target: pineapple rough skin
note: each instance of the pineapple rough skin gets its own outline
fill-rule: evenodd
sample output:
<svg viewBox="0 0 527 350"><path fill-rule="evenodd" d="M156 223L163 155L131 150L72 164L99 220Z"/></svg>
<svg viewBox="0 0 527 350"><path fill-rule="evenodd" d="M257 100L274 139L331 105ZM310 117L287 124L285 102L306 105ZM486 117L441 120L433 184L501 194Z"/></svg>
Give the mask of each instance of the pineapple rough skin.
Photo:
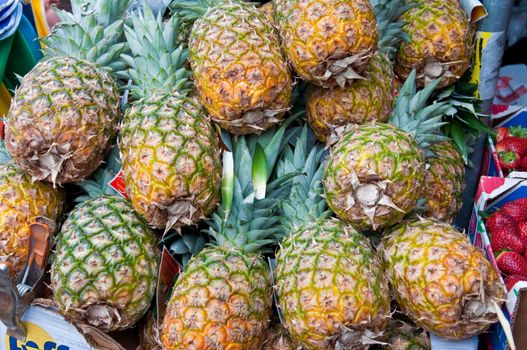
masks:
<svg viewBox="0 0 527 350"><path fill-rule="evenodd" d="M418 326L439 336L449 339L464 339L485 331L498 320L493 305L500 305L506 296L506 290L497 272L479 249L472 245L466 235L458 231L451 225L432 220L421 219L416 221L406 222L393 229L381 240L378 251L382 259L385 273L388 278L396 300L404 313Z"/></svg>
<svg viewBox="0 0 527 350"><path fill-rule="evenodd" d="M64 315L75 323L88 323L104 331L122 330L133 326L148 310L155 292L160 254L153 233L148 227L146 221L133 211L132 207L125 198L113 196L102 196L85 202L77 206L65 221L57 240L57 246L51 269L51 288L54 294L54 299Z"/></svg>
<svg viewBox="0 0 527 350"><path fill-rule="evenodd" d="M320 86L329 87L338 85L342 86L357 78L357 73L361 73L367 69L372 54L376 51L378 38L377 23L373 8L369 0L328 0L324 1L312 0L274 0L274 19L282 40L282 46L291 65L302 79Z"/></svg>
<svg viewBox="0 0 527 350"><path fill-rule="evenodd" d="M251 4L244 4L237 1L227 1L223 4L212 8L201 18L196 21L191 32L189 44L189 59L192 69L197 90L203 104L214 121L223 128L234 134L259 133L280 122L291 104L292 88L291 72L281 51L277 33L265 14Z"/></svg>
<svg viewBox="0 0 527 350"><path fill-rule="evenodd" d="M284 240L276 258L275 277L276 290L284 320L284 325L293 339L310 350L332 350L338 344L346 349L362 348L362 335L375 339L381 335L390 318L390 302L388 284L382 273L381 263L367 238L350 226L337 219L320 219L299 229Z"/></svg>
<svg viewBox="0 0 527 350"><path fill-rule="evenodd" d="M384 228L398 223L406 214L415 208L420 197L425 174L425 163L424 152L410 135L389 124L377 123L369 123L350 128L342 137L339 142L332 147L326 168L324 184L326 198L331 209L342 219L360 230Z"/></svg>
<svg viewBox="0 0 527 350"><path fill-rule="evenodd" d="M120 115L120 97L118 88L108 73L102 70L96 65L84 60L69 58L52 58L40 62L25 76L13 99L6 121L6 146L16 163L36 180L44 180L58 185L81 181L97 169L106 155L117 132Z"/></svg>
<svg viewBox="0 0 527 350"><path fill-rule="evenodd" d="M211 247L203 250L191 259L178 279L169 302L162 326L162 342L166 350L189 349L203 350L226 349L253 350L262 347L269 321L272 303L271 288L271 278L269 268L259 254L248 254L234 248Z"/></svg>
<svg viewBox="0 0 527 350"><path fill-rule="evenodd" d="M346 87L337 87L329 89L313 86L308 91L306 110L307 108L308 123L315 133L316 137L322 142L327 142L335 128L351 124L362 124L368 122L387 122L392 109L394 98L394 89L393 85L394 77L392 64L383 53L377 53L371 60L369 69L366 75L368 80L359 80Z"/></svg>
<svg viewBox="0 0 527 350"><path fill-rule="evenodd" d="M410 42L402 42L396 57L395 72L403 82L414 67L417 71L417 86L422 87L434 79L441 78L441 83L436 87L440 89L453 84L462 76L470 66L474 45L474 29L468 20L465 12L458 0L430 0L424 1L420 0L418 6L411 9L402 15L400 20L407 23L404 28L410 37Z"/></svg>
<svg viewBox="0 0 527 350"><path fill-rule="evenodd" d="M222 166L220 158L219 137L215 129L202 106L191 99L173 94L159 94L136 102L127 111L123 120L120 146L123 162L123 170L126 189L135 210L144 217L152 227L167 229L194 224L211 214L219 203Z"/></svg>

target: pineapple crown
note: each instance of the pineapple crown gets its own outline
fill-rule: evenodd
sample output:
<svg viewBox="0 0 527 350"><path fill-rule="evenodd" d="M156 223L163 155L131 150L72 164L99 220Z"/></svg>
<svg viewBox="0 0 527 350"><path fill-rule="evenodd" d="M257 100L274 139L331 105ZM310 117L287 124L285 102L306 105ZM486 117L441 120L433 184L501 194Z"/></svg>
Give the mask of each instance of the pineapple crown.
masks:
<svg viewBox="0 0 527 350"><path fill-rule="evenodd" d="M87 193L74 199L76 203L84 202L90 199L97 198L103 195L117 195L118 193L116 190L109 186L109 184L114 177L118 174L121 168L121 161L118 146L114 146L111 150L103 166L99 167L98 170L87 179L77 184L79 186Z"/></svg>
<svg viewBox="0 0 527 350"><path fill-rule="evenodd" d="M268 130L260 135L249 135L233 137L225 135L224 140L226 145L231 151L224 151L224 175L222 185L222 202L212 217L208 233L215 241L216 245L240 249L248 253L270 251L266 247L274 242L279 230L279 215L277 205L279 200L287 195L285 183L297 174L292 174L269 181L280 153L286 143L285 128L289 122L285 122L279 129L273 128Z"/></svg>
<svg viewBox="0 0 527 350"><path fill-rule="evenodd" d="M465 164L472 166L468 155L473 151L470 145L481 133L491 134L494 132L480 118L490 116L483 114L480 106L482 101L474 96L477 89L477 85L470 82L470 77L468 73L454 85L440 91L433 97L435 100L447 102L455 108L455 112L448 114L444 118L448 123L443 126L443 131L446 136L450 138L460 153Z"/></svg>
<svg viewBox="0 0 527 350"><path fill-rule="evenodd" d="M151 9L145 3L144 8L144 14L138 13L131 16L132 26L125 25L125 35L132 55L125 54L121 56L123 60L130 68L125 71L118 73L119 77L132 80L132 84L129 88L133 98L149 97L157 93L170 93L176 91L180 94L185 94L193 88L190 79L190 70L185 67L188 51L181 45L177 46L177 39L181 26L181 20L176 16L172 16L164 23L160 14L155 18Z"/></svg>
<svg viewBox="0 0 527 350"><path fill-rule="evenodd" d="M321 145L317 144L311 130L305 124L301 129L297 128L294 133L296 137L296 143L287 145L282 153L282 157L277 167L277 177L284 177L290 174L300 173L301 174L291 179L287 197L282 200L279 205L280 213L280 218L283 229L280 233L280 238L292 231L291 230L322 218L328 218L331 214L326 201L322 196L323 192L323 186L322 181L324 174L324 162L326 153Z"/></svg>
<svg viewBox="0 0 527 350"><path fill-rule="evenodd" d="M436 101L430 102L430 99L441 79L434 80L421 90L417 92L416 83L416 72L414 68L399 91L389 122L389 123L409 133L424 150L429 152L428 148L435 143L447 140L446 136L442 135L440 131L442 126L446 124L443 120L444 115L455 113L455 108L447 101Z"/></svg>
<svg viewBox="0 0 527 350"><path fill-rule="evenodd" d="M110 0L71 0L72 13L59 9L55 10L61 22L57 24L50 35L43 39L45 46L44 53L46 58L67 56L86 60L95 63L105 70L112 72L116 72L125 68L119 56L127 50L123 30L124 21L123 17L131 0L114 1Z"/></svg>
<svg viewBox="0 0 527 350"><path fill-rule="evenodd" d="M376 16L379 36L378 45L378 50L383 53L387 54L391 58L396 52L400 42L410 40L409 35L403 29L405 23L399 20L400 16L407 11L418 5L414 3L407 3L403 0L371 0L374 10Z"/></svg>

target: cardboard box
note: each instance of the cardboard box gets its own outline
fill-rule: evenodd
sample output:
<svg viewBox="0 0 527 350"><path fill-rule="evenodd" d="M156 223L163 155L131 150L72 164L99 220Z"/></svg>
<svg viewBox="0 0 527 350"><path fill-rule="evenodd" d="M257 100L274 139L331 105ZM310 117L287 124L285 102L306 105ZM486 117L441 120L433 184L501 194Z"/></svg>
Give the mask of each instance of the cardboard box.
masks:
<svg viewBox="0 0 527 350"><path fill-rule="evenodd" d="M499 271L490 242L490 239L483 220L481 213L490 209L499 208L509 201L515 200L520 198L527 197L527 180L519 178L508 178L492 177L482 176L477 191L469 228L469 235L473 244L483 249L492 265ZM527 325L527 312L521 313L517 312L517 310L527 309L527 282L519 282L508 292L506 301L502 309L506 317L512 325L514 339L517 349L527 349L527 342L525 328ZM486 335L489 345L489 349L500 350L508 348L504 331L501 325L498 323L491 327L490 332Z"/></svg>
<svg viewBox="0 0 527 350"><path fill-rule="evenodd" d="M500 177L523 178L527 178L527 172L515 171L509 173L501 167L496 151L494 142L489 134L487 138L487 143L482 160L481 169L481 175L485 176ZM508 106L494 105L492 115L492 124L495 129L499 127L507 127L518 126L527 127L527 108L523 108L519 106Z"/></svg>

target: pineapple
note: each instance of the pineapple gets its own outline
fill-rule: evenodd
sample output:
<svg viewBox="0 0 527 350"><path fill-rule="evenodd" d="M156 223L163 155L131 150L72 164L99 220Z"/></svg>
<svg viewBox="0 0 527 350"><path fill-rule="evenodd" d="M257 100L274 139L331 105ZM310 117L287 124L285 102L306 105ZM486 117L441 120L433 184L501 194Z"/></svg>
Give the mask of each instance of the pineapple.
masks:
<svg viewBox="0 0 527 350"><path fill-rule="evenodd" d="M106 183L109 174L115 174L113 167L119 165L115 160L109 160L109 167L98 170L93 178L81 184L88 192L89 197L78 198L82 202L73 209L64 223L56 242L56 248L51 267L51 287L55 301L63 314L75 323L84 323L92 325L106 332L125 329L134 325L147 311L155 292L160 254L156 244L155 236L144 219L135 213L130 203L124 198L111 194L113 190Z"/></svg>
<svg viewBox="0 0 527 350"><path fill-rule="evenodd" d="M259 133L279 122L290 107L292 90L291 73L281 51L277 34L273 26L263 13L252 4L236 0L175 0L172 4L172 8L185 18L196 19L190 35L189 48L189 59L192 69L197 91L203 104L215 122L223 128L235 134Z"/></svg>
<svg viewBox="0 0 527 350"><path fill-rule="evenodd" d="M116 134L120 113L120 96L118 87L110 72L122 69L119 56L127 48L123 41L123 22L121 18L130 0L116 2L109 0L91 0L83 3L79 0L73 0L72 5L73 14L60 10L56 10L62 23L55 27L53 33L44 40L46 49L44 58L25 76L15 94L6 121L6 145L15 162L35 180L43 180L61 185L80 181L95 171L108 153L111 141Z"/></svg>
<svg viewBox="0 0 527 350"><path fill-rule="evenodd" d="M175 283L161 329L161 339L165 350L182 349L241 349L249 350L262 348L271 313L272 300L271 277L269 267L260 252L273 241L272 235L277 231L277 216L275 203L280 193L273 183L268 184L266 196L262 193L281 146L284 126L275 133L266 132L260 136L240 136L234 139L232 144L226 139L234 157L229 159L229 153L225 153L225 176L223 184L222 204L214 214L209 233L215 242L190 259L184 270ZM251 182L251 168L255 178Z"/></svg>
<svg viewBox="0 0 527 350"><path fill-rule="evenodd" d="M425 151L431 144L443 141L447 138L439 134L443 115L450 112L453 107L447 102L438 102L427 105L427 101L439 81L435 81L421 91L415 90L415 71L413 71L400 91L389 124L379 123L371 123L351 126L331 149L324 180L326 198L330 207L341 219L352 224L358 229L376 229L390 226L400 221L406 214L415 209L421 196L426 171L425 164Z"/></svg>
<svg viewBox="0 0 527 350"><path fill-rule="evenodd" d="M325 1L313 0L274 0L274 19L279 31L282 41L283 48L291 65L301 78L316 85L327 87L339 85L343 86L360 77L360 73L367 69L372 54L376 51L378 37L376 20L374 12L369 0L329 0Z"/></svg>
<svg viewBox="0 0 527 350"><path fill-rule="evenodd" d="M412 69L417 69L417 84L421 87L436 79L441 79L438 89L451 85L461 77L470 66L474 45L474 28L469 22L467 14L458 0L411 0L418 6L403 14L401 20L407 23L404 28L410 37L410 41L401 45L397 54L395 69L396 74L403 80L409 75Z"/></svg>
<svg viewBox="0 0 527 350"><path fill-rule="evenodd" d="M265 339L263 350L299 350L302 348L293 342L285 329L281 325L277 324L278 325L274 325L268 330L266 340Z"/></svg>
<svg viewBox="0 0 527 350"><path fill-rule="evenodd" d="M144 217L151 227L167 229L193 224L212 213L219 202L221 175L220 145L218 134L202 105L186 95L191 86L188 78L190 71L184 67L187 51L181 46L175 48L174 39L181 25L175 15L163 24L160 16L156 19L149 8L145 6L144 15L133 16L133 28L126 26L126 36L132 50L133 57L125 56L131 67L123 76L132 79L131 95L134 101L123 118L119 143L123 162L123 173L127 193L135 210Z"/></svg>
<svg viewBox="0 0 527 350"><path fill-rule="evenodd" d="M422 196L425 202L422 215L428 217L451 223L454 219L462 205L462 196L465 186L464 178L465 172L465 166L461 155L455 146L450 140L433 145L430 149L435 155L427 160L428 166L424 181L424 190Z"/></svg>
<svg viewBox="0 0 527 350"><path fill-rule="evenodd" d="M310 87L307 99L307 115L309 124L314 131L317 138L323 142L327 142L330 135L336 127L351 124L360 124L373 121L386 122L392 109L395 88L393 82L395 78L391 60L392 53L396 51L396 47L404 36L402 29L402 23L397 22L397 18L409 8L404 6L402 0L390 1L384 0L374 7L377 19L379 36L379 50L373 55L365 75L366 79L358 80L349 86L328 89L314 85Z"/></svg>
<svg viewBox="0 0 527 350"><path fill-rule="evenodd" d="M10 161L2 141L0 139L0 157L6 162L1 162L0 167L0 210L0 264L7 265L13 278L21 272L27 261L29 244L30 224L38 217L43 216L58 222L64 205L65 193L61 190L54 190L50 184L41 182L33 182L30 177L15 164Z"/></svg>
<svg viewBox="0 0 527 350"><path fill-rule="evenodd" d="M353 349L366 347L367 339L379 338L390 317L390 302L388 284L383 275L380 262L368 239L351 226L336 218L329 218L331 213L327 211L327 204L321 196L322 186L321 182L324 170L321 150L316 146L309 151L305 128L303 133L297 142L294 151L286 151L282 166L278 171L300 171L305 175L295 178L290 193L290 197L281 204L281 220L287 234L276 255L275 278L275 288L278 299L278 305L283 315L284 325L294 341L301 343L307 350Z"/></svg>
<svg viewBox="0 0 527 350"><path fill-rule="evenodd" d="M485 331L490 325L498 320L495 309L505 298L505 288L498 274L480 250L473 246L466 235L459 232L450 225L433 220L421 219L416 221L406 222L391 230L382 240L378 248L383 261L384 270L389 280L397 301L403 312L419 326L441 337L449 339L461 339L470 337Z"/></svg>

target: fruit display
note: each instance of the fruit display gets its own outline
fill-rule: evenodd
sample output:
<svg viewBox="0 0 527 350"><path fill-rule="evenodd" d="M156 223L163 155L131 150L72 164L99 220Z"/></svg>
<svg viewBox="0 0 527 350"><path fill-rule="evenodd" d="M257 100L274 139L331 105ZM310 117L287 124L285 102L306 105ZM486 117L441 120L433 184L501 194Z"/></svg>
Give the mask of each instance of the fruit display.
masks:
<svg viewBox="0 0 527 350"><path fill-rule="evenodd" d="M421 197L426 170L425 161L425 151L433 144L446 139L439 131L443 116L451 106L446 102L427 102L439 80L432 83L422 90L417 90L415 84L415 71L413 71L399 92L389 123L372 122L359 125L350 125L331 149L324 180L326 198L331 209L342 219L361 229L378 229L396 224L408 213L416 208L418 201Z"/></svg>
<svg viewBox="0 0 527 350"><path fill-rule="evenodd" d="M284 129L283 125L276 135L265 133L260 137L253 135L247 137L241 136L231 140L231 161L225 162L222 205L215 211L209 231L214 243L190 259L181 275L176 281L161 328L161 338L165 349L202 348L240 348L247 349L260 348L264 341L272 310L272 282L268 265L262 257L261 252L266 246L273 242L278 216L275 203L283 196L282 191L273 191L269 187L265 198L259 198L255 194L259 182L253 181L253 176L263 176L264 189L268 176L267 167L274 167L273 160L277 161L277 151L281 146ZM269 135L276 136L271 140L267 139ZM200 316L196 320L196 311ZM257 169L254 173L253 166Z"/></svg>
<svg viewBox="0 0 527 350"><path fill-rule="evenodd" d="M44 272L33 292L16 300L49 305L76 328L94 348L189 350L261 350L431 349L435 337L459 340L482 335L496 322L504 322L500 311L508 289L527 278L527 200L514 200L484 213L494 255L488 255L471 243L456 219L462 207L472 137L488 132L478 98L464 95L473 85L465 72L470 67L473 28L459 2L384 0L277 0L257 2L238 0L171 0L159 14L146 0L130 9L130 1L71 0L71 11L57 10L60 21L43 41L44 58L22 79L5 120L5 143L0 141L0 265L7 265L14 284L33 283L33 252L41 252L30 237L30 226L43 216L56 223ZM498 153L510 170L522 170L524 129L511 128L498 131ZM0 285L0 309L5 305Z"/></svg>

